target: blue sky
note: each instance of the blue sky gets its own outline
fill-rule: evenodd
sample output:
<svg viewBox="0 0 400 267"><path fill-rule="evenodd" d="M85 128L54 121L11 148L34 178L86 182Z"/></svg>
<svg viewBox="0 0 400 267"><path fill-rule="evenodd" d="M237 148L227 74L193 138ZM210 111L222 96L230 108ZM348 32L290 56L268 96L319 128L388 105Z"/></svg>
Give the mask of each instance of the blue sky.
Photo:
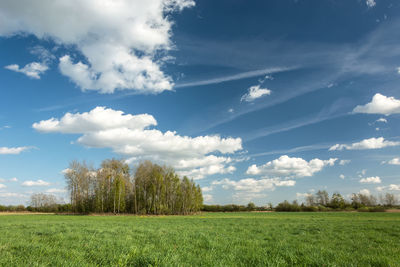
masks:
<svg viewBox="0 0 400 267"><path fill-rule="evenodd" d="M0 2L0 204L26 204L32 192L52 193L67 199L62 171L67 168L70 160L84 160L97 167L103 159L114 157L125 160L133 167L145 159L172 166L181 174L194 178L202 187L206 203L246 203L252 201L259 205L297 199L301 202L306 194L322 189L347 195L360 192L378 195L389 192L400 195L400 48L400 3L392 0L355 0L195 1L188 0L114 1L7 1Z"/></svg>

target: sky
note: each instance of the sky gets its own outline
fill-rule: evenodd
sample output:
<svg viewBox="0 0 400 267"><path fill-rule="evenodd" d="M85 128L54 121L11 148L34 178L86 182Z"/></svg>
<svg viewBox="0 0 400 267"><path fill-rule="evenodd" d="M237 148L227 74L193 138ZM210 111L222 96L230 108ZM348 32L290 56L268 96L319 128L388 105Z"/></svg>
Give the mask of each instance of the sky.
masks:
<svg viewBox="0 0 400 267"><path fill-rule="evenodd" d="M192 178L201 186L206 204L246 204L251 201L258 205L276 204L284 200L304 201L304 197L319 190L339 192L347 198L353 193L380 195L388 192L400 196L400 2L393 0L219 0L215 1L197 0L62 0L58 1L2 0L0 7L0 205L28 204L30 194L41 192L55 195L68 201L63 172L72 160L85 161L97 168L104 159L114 158L126 161L133 169L144 159L171 166L180 174Z"/></svg>

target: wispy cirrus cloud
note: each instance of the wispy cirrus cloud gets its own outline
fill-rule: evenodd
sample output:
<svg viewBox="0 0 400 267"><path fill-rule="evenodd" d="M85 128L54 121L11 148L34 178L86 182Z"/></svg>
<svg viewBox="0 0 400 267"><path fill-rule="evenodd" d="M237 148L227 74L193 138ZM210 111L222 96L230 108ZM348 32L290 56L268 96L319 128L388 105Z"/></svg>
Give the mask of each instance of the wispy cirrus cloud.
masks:
<svg viewBox="0 0 400 267"><path fill-rule="evenodd" d="M248 71L243 72L232 75L223 76L219 77L196 81L183 83L177 83L174 88L181 88L199 86L214 84L218 84L220 83L239 80L254 77L263 76L261 75L271 74L288 71L296 69L298 67L277 67L273 68L267 68L258 70Z"/></svg>

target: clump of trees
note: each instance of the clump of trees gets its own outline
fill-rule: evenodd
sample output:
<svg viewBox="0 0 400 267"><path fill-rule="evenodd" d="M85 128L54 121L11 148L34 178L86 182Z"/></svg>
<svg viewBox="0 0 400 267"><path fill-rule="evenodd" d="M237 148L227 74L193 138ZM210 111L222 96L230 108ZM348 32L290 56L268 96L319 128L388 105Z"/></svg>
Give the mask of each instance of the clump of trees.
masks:
<svg viewBox="0 0 400 267"><path fill-rule="evenodd" d="M307 195L305 199L305 203L299 204L296 200L291 203L285 200L284 202L278 204L275 208L276 211L325 211L346 210L369 211L373 212L376 211L384 211L388 208L395 207L399 202L393 194L389 193L382 195L378 198L370 194L353 193L350 200L346 200L339 192L333 193L331 197L326 190L320 190L314 194Z"/></svg>
<svg viewBox="0 0 400 267"><path fill-rule="evenodd" d="M112 159L110 160L104 160L99 168L95 169L89 166L85 162L81 163L76 161L71 162L68 169L65 174L67 186L70 196L72 210L75 212L84 213L94 212L101 213L123 213L146 214L188 214L200 211L203 204L203 199L200 186L195 184L192 180L185 176L181 178L176 174L173 168L164 166L160 166L149 161L144 161L137 168L133 175L129 166L125 163L119 160Z"/></svg>

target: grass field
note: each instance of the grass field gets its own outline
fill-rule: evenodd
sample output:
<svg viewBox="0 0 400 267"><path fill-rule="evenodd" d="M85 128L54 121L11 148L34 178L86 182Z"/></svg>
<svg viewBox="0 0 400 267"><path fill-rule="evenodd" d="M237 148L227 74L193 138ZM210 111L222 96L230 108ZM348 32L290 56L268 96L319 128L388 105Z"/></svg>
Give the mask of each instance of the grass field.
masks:
<svg viewBox="0 0 400 267"><path fill-rule="evenodd" d="M400 213L331 213L212 213L190 216L168 216L150 217L128 216L76 216L54 215L14 215L0 216L0 266L90 266L101 265L124 266L146 266L150 265L171 266L400 266Z"/></svg>

